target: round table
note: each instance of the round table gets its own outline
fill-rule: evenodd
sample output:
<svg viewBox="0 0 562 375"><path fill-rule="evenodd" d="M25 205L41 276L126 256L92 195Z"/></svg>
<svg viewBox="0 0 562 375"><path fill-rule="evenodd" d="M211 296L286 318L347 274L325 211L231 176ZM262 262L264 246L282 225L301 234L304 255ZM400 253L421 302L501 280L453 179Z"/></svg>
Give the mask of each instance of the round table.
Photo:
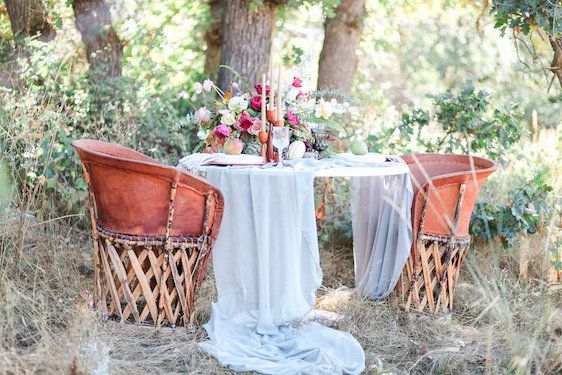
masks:
<svg viewBox="0 0 562 375"><path fill-rule="evenodd" d="M359 373L364 369L364 353L352 335L313 323L297 330L290 325L307 315L316 303L316 291L322 283L316 228L313 180L318 177L352 177L352 200L356 288L371 297L382 298L391 293L409 254L412 236L410 214L412 191L407 166L397 157L389 157L390 161L371 166L347 161L325 159L320 161L308 159L291 163L291 167L223 167L211 166L201 167L208 180L220 189L224 196L225 208L220 232L213 250L213 263L219 301L213 305L211 321L205 326L210 339L202 343L202 348L216 357L221 363L239 371L256 371L264 373Z"/></svg>

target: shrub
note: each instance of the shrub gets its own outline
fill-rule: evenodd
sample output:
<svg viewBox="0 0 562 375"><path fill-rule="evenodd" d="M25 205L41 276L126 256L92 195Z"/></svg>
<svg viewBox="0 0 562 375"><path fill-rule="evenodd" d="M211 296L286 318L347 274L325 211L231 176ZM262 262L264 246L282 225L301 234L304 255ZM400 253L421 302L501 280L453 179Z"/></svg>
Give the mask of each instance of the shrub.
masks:
<svg viewBox="0 0 562 375"><path fill-rule="evenodd" d="M534 234L542 227L547 226L551 215L556 208L552 205L550 194L554 188L548 184L549 170L545 167L532 173L528 176L516 176L511 183L514 187L508 193L507 203L503 204L497 203L498 200L480 201L476 204L471 221L471 233L488 240L498 237L506 248L513 245L521 234Z"/></svg>
<svg viewBox="0 0 562 375"><path fill-rule="evenodd" d="M517 106L512 105L495 108L491 106L490 95L485 91L476 89L472 84L468 84L457 93L449 91L432 96L433 109L416 108L402 115L401 121L396 127L385 130L380 135L373 135L367 138L372 151L385 151L388 144L392 145L391 153L424 152L440 152L470 154L478 154L501 162L506 167L509 161L507 155L517 153L511 147L518 143L526 131L521 124ZM475 207L471 223L471 233L488 240L498 237L506 248L512 246L522 233L531 234L546 226L556 208L551 204L553 187L549 183L550 173L548 168L540 168L528 175L517 175L509 181L508 196L504 203L497 199L498 191L489 198L483 193ZM497 179L493 178L486 184L486 188L495 187Z"/></svg>
<svg viewBox="0 0 562 375"><path fill-rule="evenodd" d="M94 82L87 72L74 70L71 62L55 54L56 45L27 41L33 44L33 52L17 61L20 79L17 87L10 89L0 89L0 98L3 104L0 108L0 142L3 163L8 166L14 182L20 191L39 189L37 209L45 209L56 216L84 212L86 194L79 161L71 144L73 140L87 137L121 143L169 163L173 162L192 149L188 139L193 129L174 130L171 125L181 117L178 108L179 96L171 90L154 91L126 76L102 82Z"/></svg>
<svg viewBox="0 0 562 375"><path fill-rule="evenodd" d="M440 152L469 154L476 153L496 159L501 157L503 152L517 142L525 132L521 124L517 106L512 105L503 107L491 108L488 92L481 90L476 90L472 84L468 84L457 93L447 91L441 94L432 96L434 108L431 112L427 109L417 108L408 113L404 113L400 122L397 127L388 129L378 136L369 136L367 140L372 149L378 150L386 144L391 143L394 147L394 151L405 152L414 150L426 152Z"/></svg>

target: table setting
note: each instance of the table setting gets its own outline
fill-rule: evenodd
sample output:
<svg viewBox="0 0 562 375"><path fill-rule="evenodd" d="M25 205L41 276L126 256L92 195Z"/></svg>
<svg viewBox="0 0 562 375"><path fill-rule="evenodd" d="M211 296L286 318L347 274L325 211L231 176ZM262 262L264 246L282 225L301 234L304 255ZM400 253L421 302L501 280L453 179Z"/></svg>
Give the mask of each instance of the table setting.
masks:
<svg viewBox="0 0 562 375"><path fill-rule="evenodd" d="M392 292L410 252L412 238L411 209L413 192L406 164L398 156L369 153L361 140L353 140L347 153L335 153L326 151L334 138L333 128L321 122L334 123L354 114L350 105L313 98L303 91L300 79L296 77L285 87L279 74L275 91L271 65L268 82L264 73L262 81L251 93L222 92L213 85L209 90L220 96L212 111L202 106L192 118L199 127L200 151L180 159L178 168L203 177L222 192L225 204L221 227L213 252L213 267L219 299L212 306L211 318L205 326L208 336L199 346L222 364L236 371L254 371L266 374L359 374L365 369L365 355L359 342L349 334L308 319L316 304L316 293L322 282L315 212L314 181L321 178L343 177L351 179L352 191L351 201L356 291L372 298L384 298Z"/></svg>

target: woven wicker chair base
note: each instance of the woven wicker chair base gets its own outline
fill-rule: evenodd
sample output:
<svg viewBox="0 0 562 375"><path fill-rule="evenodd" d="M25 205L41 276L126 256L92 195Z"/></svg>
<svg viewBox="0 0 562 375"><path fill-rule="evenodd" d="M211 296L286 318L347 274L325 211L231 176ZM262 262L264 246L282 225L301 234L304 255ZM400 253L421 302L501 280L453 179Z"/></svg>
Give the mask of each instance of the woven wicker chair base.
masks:
<svg viewBox="0 0 562 375"><path fill-rule="evenodd" d="M162 245L154 246L137 242L135 245L107 237L98 239L98 253L95 262L97 307L104 315L137 322L151 321L157 324L167 322L172 325L192 324L194 319L194 310L195 298L202 276L197 274L196 270L206 269L202 266L207 260L207 254L202 255L199 244L178 244L168 252Z"/></svg>
<svg viewBox="0 0 562 375"><path fill-rule="evenodd" d="M430 312L448 312L453 306L453 295L463 261L470 242L469 238L458 240L442 239L438 238L422 239L418 238L416 245L417 251L411 253L395 288L395 295L407 311L411 308L421 311L427 307Z"/></svg>
<svg viewBox="0 0 562 375"><path fill-rule="evenodd" d="M466 252L470 244L469 227L472 212L479 192L487 177L499 168L499 164L486 159L470 155L438 154L414 154L402 156L410 171L410 176L414 190L414 199L412 205L412 225L414 242L409 257L398 281L394 293L408 311L412 307L420 311L427 308L430 312L448 311L452 309L454 291Z"/></svg>
<svg viewBox="0 0 562 375"><path fill-rule="evenodd" d="M137 322L151 321L158 326L166 322L173 326L193 323L197 291L203 280L214 240L218 234L224 207L222 195L217 189L198 177L164 165L153 159L120 145L85 139L73 142L81 160L90 203L89 212L94 252L94 277L95 303L98 310L104 315Z"/></svg>

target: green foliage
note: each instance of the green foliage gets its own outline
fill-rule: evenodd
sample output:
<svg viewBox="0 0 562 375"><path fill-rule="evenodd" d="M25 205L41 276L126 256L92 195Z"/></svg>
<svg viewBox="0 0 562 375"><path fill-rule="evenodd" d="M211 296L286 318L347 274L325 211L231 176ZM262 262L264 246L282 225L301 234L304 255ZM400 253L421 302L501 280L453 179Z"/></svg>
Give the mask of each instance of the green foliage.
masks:
<svg viewBox="0 0 562 375"><path fill-rule="evenodd" d="M417 108L403 114L397 127L383 130L380 134L367 136L367 141L372 151L385 150L388 144L392 145L391 153L428 152L440 152L470 154L477 154L506 163L507 150L517 143L525 132L521 124L516 106L494 107L489 94L469 84L456 93L450 90L438 95L431 96L433 104L432 110ZM471 224L471 230L473 234L488 240L498 237L506 247L512 246L521 233L534 233L548 223L548 219L554 211L550 201L553 189L549 182L549 169L541 168L530 176L517 176L510 182L507 202L500 202L494 197L490 199L481 199L476 205ZM496 182L492 181L486 185L495 186Z"/></svg>
<svg viewBox="0 0 562 375"><path fill-rule="evenodd" d="M335 17L335 10L342 0L289 0L289 5L294 7L303 6L307 9L317 4L321 5L323 11L327 18L331 18Z"/></svg>
<svg viewBox="0 0 562 375"><path fill-rule="evenodd" d="M93 81L88 71L83 68L83 57L77 52L72 33L60 33L56 41L46 44L29 39L20 41L28 53L13 61L14 75L19 77L18 85L12 89L0 91L0 142L3 146L1 163L9 168L11 176L19 191L39 191L36 209L56 215L72 214L84 210L86 194L79 161L71 144L72 140L89 137L121 143L171 164L191 150L193 129L188 127L176 128L172 127L190 107L191 88L187 84L193 76L202 76L202 66L190 60L198 60L190 37L183 37L177 49L171 49L166 34L175 27L185 31L186 25L181 19L190 12L202 11L203 7L178 7L178 2L162 8L162 2L151 4L147 2L144 11L151 16L140 20L125 19L116 26L130 25L126 31L120 30L121 39L127 40L123 61L123 76L102 82ZM68 27L73 24L72 15L63 13L62 22Z"/></svg>
<svg viewBox="0 0 562 375"><path fill-rule="evenodd" d="M521 234L534 234L542 227L546 226L555 209L551 201L550 194L554 188L548 183L549 171L546 167L533 172L530 176L517 176L510 184L513 188L509 191L507 204L499 204L494 201L478 202L475 207L471 222L471 233L488 240L498 237L506 248L513 245Z"/></svg>
<svg viewBox="0 0 562 375"><path fill-rule="evenodd" d="M291 47L290 45L290 50L283 55L283 63L284 65L289 67L293 66L297 66L301 64L304 53L305 53L303 49L297 46L293 45Z"/></svg>
<svg viewBox="0 0 562 375"><path fill-rule="evenodd" d="M302 6L306 9L310 9L312 6L319 5L322 7L322 10L327 17L332 18L335 16L335 9L341 2L341 0L288 0L287 3L288 8L297 8ZM265 0L251 0L249 7L250 11L255 11L260 8L264 6ZM281 18L285 18L285 8L282 8Z"/></svg>
<svg viewBox="0 0 562 375"><path fill-rule="evenodd" d="M541 38L535 32L533 40L534 57L521 42L517 52L511 32L502 37L487 12L482 13L481 2L447 1L447 8L440 2L408 1L406 5L401 1L386 2L386 6L377 1L367 1L368 12L359 53L363 62L358 65L354 93L365 109L366 118L364 127L377 130L393 125L406 107L430 107L429 94L451 90L460 90L467 80L494 93L489 98L493 107L505 103L517 103L524 114L522 124L531 128L533 110L538 112L538 128L555 128L561 121L562 106L557 85L553 84L550 91L546 92L551 79L551 73L537 69L536 59L542 60L545 67L552 61L552 51L548 38ZM308 51L306 44L300 43L301 47ZM479 18L479 29L474 25Z"/></svg>
<svg viewBox="0 0 562 375"><path fill-rule="evenodd" d="M368 136L367 141L373 149L377 149L392 139L395 146L402 151L408 150L414 143L415 151L432 152L462 153L467 154L475 153L484 155L494 159L501 158L503 152L520 139L524 132L519 120L516 106L492 108L488 99L489 94L481 90L476 90L473 85L469 84L456 93L449 90L439 95L431 96L433 100L433 108L432 112L419 108L414 109L409 113L404 113L398 127L385 130L380 136Z"/></svg>
<svg viewBox="0 0 562 375"><path fill-rule="evenodd" d="M528 34L534 27L539 27L545 31L548 35L557 37L562 31L562 3L556 0L493 0L492 12L495 17L495 27L499 28L503 34L509 28Z"/></svg>

